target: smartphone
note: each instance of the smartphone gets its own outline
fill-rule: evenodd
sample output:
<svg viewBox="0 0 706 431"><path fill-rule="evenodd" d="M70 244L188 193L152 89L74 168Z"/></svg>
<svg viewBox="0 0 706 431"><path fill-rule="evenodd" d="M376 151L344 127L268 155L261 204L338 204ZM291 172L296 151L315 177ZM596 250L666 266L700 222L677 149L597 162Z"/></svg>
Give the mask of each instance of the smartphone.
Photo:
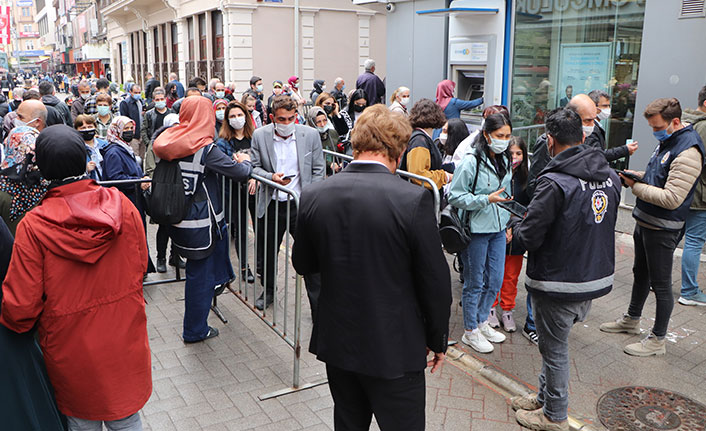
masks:
<svg viewBox="0 0 706 431"><path fill-rule="evenodd" d="M295 174L293 174L291 175L285 176L281 179L286 180L288 179L291 180L297 175Z"/></svg>
<svg viewBox="0 0 706 431"><path fill-rule="evenodd" d="M633 143L635 141L632 139L626 139L625 145L629 145Z"/></svg>
<svg viewBox="0 0 706 431"><path fill-rule="evenodd" d="M497 205L504 209L508 210L512 214L517 216L523 218L525 217L527 212L527 208L523 205L516 201L512 200L510 201L502 202L498 202Z"/></svg>
<svg viewBox="0 0 706 431"><path fill-rule="evenodd" d="M616 170L617 173L622 175L632 180L637 182L644 183L644 180L640 177L630 172L628 172L621 170Z"/></svg>

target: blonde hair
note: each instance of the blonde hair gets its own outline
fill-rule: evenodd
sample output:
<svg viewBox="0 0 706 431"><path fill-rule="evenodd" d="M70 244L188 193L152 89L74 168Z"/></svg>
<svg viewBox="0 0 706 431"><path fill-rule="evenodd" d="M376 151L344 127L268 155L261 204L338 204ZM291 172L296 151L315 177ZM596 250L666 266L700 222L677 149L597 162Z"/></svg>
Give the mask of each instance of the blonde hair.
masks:
<svg viewBox="0 0 706 431"><path fill-rule="evenodd" d="M401 93L406 91L410 91L410 89L406 87L402 86L398 88L392 93L390 100L390 103L394 103L396 100L397 96Z"/></svg>
<svg viewBox="0 0 706 431"><path fill-rule="evenodd" d="M351 137L354 156L364 152L370 152L382 154L392 160L398 160L400 155L406 150L412 132L412 128L408 120L401 114L389 111L387 107L381 104L376 104L366 109L356 121Z"/></svg>

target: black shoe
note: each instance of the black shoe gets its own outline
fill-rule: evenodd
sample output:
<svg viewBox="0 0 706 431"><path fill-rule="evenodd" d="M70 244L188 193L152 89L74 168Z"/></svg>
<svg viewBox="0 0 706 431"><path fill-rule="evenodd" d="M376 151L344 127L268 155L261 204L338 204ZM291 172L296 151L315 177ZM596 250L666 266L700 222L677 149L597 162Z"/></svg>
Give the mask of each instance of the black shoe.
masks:
<svg viewBox="0 0 706 431"><path fill-rule="evenodd" d="M217 285L215 288L214 292L214 296L218 296L222 294L228 285L230 283L223 283L225 284Z"/></svg>
<svg viewBox="0 0 706 431"><path fill-rule="evenodd" d="M241 273L242 280L245 281L250 284L255 283L255 278L249 266L247 268L242 270Z"/></svg>
<svg viewBox="0 0 706 431"><path fill-rule="evenodd" d="M157 261L156 271L159 273L164 273L167 271L166 264L166 259L164 258L158 258Z"/></svg>
<svg viewBox="0 0 706 431"><path fill-rule="evenodd" d="M170 255L169 264L171 266L177 266L177 263L180 269L185 269L186 262L179 256L177 255L172 254Z"/></svg>
<svg viewBox="0 0 706 431"><path fill-rule="evenodd" d="M533 344L538 346L538 336L536 332L536 331L531 330L526 326L524 326L522 333L523 336L529 340Z"/></svg>
<svg viewBox="0 0 706 431"><path fill-rule="evenodd" d="M148 279L148 275L146 272L143 276L143 282L146 282Z"/></svg>
<svg viewBox="0 0 706 431"><path fill-rule="evenodd" d="M209 326L209 330L205 337L203 339L199 340L190 341L184 340L185 345L186 344L190 344L204 341L208 339L213 338L219 335L219 331L215 328Z"/></svg>
<svg viewBox="0 0 706 431"><path fill-rule="evenodd" d="M255 308L261 311L263 311L265 308L270 306L274 301L274 297L273 293L268 292L267 299L267 303L265 306L264 297L264 293L260 295L260 297L256 300L255 304Z"/></svg>

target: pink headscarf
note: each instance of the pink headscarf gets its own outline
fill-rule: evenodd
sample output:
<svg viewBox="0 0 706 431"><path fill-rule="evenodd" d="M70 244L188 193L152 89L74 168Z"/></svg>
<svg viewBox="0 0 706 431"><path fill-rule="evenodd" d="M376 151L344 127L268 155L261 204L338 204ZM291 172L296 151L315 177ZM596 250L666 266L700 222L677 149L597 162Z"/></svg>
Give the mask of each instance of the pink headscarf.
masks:
<svg viewBox="0 0 706 431"><path fill-rule="evenodd" d="M450 80L443 80L438 84L436 94L436 103L440 106L442 110L446 110L445 109L453 97L453 93L456 84Z"/></svg>
<svg viewBox="0 0 706 431"><path fill-rule="evenodd" d="M288 80L288 84L292 87L294 88L294 83L298 81L300 79L296 76L291 76Z"/></svg>

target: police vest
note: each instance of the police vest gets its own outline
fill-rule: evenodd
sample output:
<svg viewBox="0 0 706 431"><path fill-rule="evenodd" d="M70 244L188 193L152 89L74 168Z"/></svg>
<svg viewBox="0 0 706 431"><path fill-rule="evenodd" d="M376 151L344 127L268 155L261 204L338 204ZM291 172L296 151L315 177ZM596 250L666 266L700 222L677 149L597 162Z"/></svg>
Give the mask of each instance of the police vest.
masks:
<svg viewBox="0 0 706 431"><path fill-rule="evenodd" d="M191 259L204 259L210 255L216 242L215 237L221 235L225 220L224 214L220 200L218 183L216 175L207 173L204 161L205 155L215 147L212 143L196 151L194 155L183 158L178 162L181 169L185 193L188 199L194 198L185 218L178 224L170 226L169 231L173 244L181 256Z"/></svg>
<svg viewBox="0 0 706 431"><path fill-rule="evenodd" d="M665 186L673 160L682 152L692 147L697 147L703 158L704 152L703 142L690 125L677 131L668 139L658 145L652 155L646 169L643 179L647 184L661 188ZM696 180L685 200L677 209L671 210L657 206L639 199L638 198L633 213L633 217L642 222L660 229L672 231L679 231L684 227L686 218L692 201L696 184Z"/></svg>

